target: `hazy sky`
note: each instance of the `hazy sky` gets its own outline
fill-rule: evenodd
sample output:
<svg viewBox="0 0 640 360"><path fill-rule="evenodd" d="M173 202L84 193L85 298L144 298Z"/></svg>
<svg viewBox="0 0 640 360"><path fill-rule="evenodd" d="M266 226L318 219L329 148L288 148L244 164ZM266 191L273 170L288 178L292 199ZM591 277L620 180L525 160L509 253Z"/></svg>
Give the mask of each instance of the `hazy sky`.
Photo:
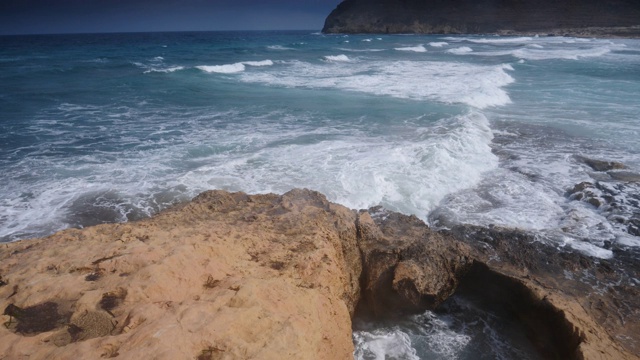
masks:
<svg viewBox="0 0 640 360"><path fill-rule="evenodd" d="M325 18L342 0L0 0L0 34L76 33L91 32L177 31L200 30L232 30L321 29Z"/></svg>

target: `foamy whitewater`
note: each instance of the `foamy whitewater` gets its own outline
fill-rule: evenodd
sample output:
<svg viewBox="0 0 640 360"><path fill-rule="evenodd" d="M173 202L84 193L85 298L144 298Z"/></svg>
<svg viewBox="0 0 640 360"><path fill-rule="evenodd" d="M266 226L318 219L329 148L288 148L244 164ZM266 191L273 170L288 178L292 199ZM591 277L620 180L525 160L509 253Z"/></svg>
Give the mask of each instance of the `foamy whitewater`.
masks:
<svg viewBox="0 0 640 360"><path fill-rule="evenodd" d="M318 190L331 200L353 208L380 206L420 217L433 227L446 228L459 223L510 226L533 232L540 241L601 258L615 257L614 250L635 253L640 249L640 94L640 41L550 37L414 36L328 36L312 32L176 33L0 37L0 241L4 242L48 235L60 229L144 218L211 188L253 193L284 192L298 186ZM457 323L447 314L426 314L405 324L373 329L363 325L354 335L357 359L469 358L479 346L492 349L493 358L523 358L512 348L487 335L497 327L473 328L485 320ZM582 182L593 182L600 204L573 196L568 192ZM597 172L585 163L584 158L624 163L628 169Z"/></svg>

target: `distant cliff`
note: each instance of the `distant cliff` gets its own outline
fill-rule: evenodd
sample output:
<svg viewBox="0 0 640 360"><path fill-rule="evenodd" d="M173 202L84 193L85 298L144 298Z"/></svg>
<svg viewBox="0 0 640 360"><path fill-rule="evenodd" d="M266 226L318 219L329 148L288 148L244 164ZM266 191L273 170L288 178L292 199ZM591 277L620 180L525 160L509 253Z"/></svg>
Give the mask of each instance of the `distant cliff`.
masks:
<svg viewBox="0 0 640 360"><path fill-rule="evenodd" d="M488 33L505 34L543 34L589 36L611 36L640 37L640 0L345 0L337 6L326 19L323 32L328 33L396 33L451 34Z"/></svg>

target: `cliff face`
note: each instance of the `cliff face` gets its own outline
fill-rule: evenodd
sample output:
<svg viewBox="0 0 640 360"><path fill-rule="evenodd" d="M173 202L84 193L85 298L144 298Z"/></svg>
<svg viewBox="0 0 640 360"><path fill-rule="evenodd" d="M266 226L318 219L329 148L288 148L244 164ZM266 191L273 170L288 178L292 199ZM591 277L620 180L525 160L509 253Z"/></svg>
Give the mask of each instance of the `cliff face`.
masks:
<svg viewBox="0 0 640 360"><path fill-rule="evenodd" d="M635 0L460 0L344 0L327 18L323 29L324 33L415 33L432 34L511 33L570 34L577 35L584 34L634 36L640 35L640 2Z"/></svg>
<svg viewBox="0 0 640 360"><path fill-rule="evenodd" d="M190 202L143 221L66 230L45 238L0 245L0 305L4 326L0 326L0 359L90 359L107 358L142 359L352 359L351 319L357 307L378 317L420 312L435 308L454 292L466 293L496 308L507 308L521 322L544 358L581 359L634 359L640 352L640 297L635 287L626 285L623 277L640 278L638 262L632 258L628 263L597 261L572 252L561 252L515 230L461 226L446 232L434 232L417 218L375 208L358 212L329 202L322 194L306 190L293 190L283 195L251 195L218 191L205 192ZM596 292L590 281L618 285Z"/></svg>

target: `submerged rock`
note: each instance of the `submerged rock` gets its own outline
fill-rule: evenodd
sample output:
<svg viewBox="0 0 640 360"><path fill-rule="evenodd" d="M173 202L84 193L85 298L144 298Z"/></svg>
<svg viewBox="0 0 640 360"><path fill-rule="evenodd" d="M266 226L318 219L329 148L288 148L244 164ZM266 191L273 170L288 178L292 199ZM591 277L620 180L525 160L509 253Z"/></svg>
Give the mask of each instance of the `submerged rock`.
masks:
<svg viewBox="0 0 640 360"><path fill-rule="evenodd" d="M638 261L621 253L620 260L598 261L570 251L562 251L535 241L535 236L512 229L460 226L444 232L431 231L420 219L376 208L359 212L328 202L322 194L307 190L293 190L283 195L251 195L218 191L205 192L190 202L143 221L66 230L45 238L5 244L0 248L1 281L14 287L0 286L0 307L5 308L5 327L0 327L0 353L8 358L53 359L111 357L173 359L214 359L352 358L351 320L357 308L381 318L436 308L456 291L474 295L489 304L510 310L509 314L522 323L535 347L544 358L583 359L595 358L630 359L640 354L639 295L631 279L640 277ZM47 310L42 327L28 312L40 308Z"/></svg>
<svg viewBox="0 0 640 360"><path fill-rule="evenodd" d="M567 191L566 195L570 200L581 201L589 204L593 206L615 226L619 227L624 231L633 236L640 236L640 184L632 182L615 182L598 181L594 182L582 182Z"/></svg>
<svg viewBox="0 0 640 360"><path fill-rule="evenodd" d="M582 156L575 155L574 157L577 161L585 164L591 168L596 171L603 172L613 170L626 169L627 167L622 163L614 161L609 161L594 159Z"/></svg>

